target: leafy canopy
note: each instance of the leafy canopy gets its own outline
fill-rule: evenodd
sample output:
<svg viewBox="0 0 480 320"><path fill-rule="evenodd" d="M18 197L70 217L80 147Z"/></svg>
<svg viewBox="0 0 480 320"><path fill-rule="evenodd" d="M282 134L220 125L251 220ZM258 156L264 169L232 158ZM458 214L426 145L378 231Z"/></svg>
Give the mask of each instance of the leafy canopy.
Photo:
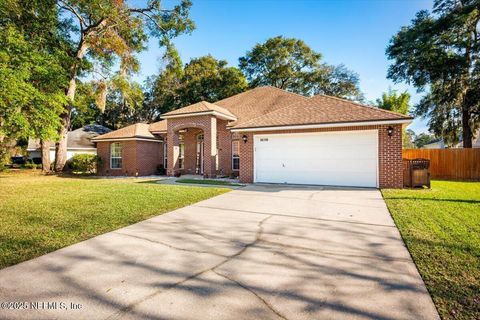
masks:
<svg viewBox="0 0 480 320"><path fill-rule="evenodd" d="M477 0L463 0L459 1L445 0L435 0L433 12L419 11L410 26L403 27L391 40L386 52L389 59L394 60L388 71L388 77L396 82L403 81L413 84L420 91L425 91L426 95L415 108L415 114L429 118L429 128L436 136L442 136L453 143L458 141L458 134L462 133L465 147L471 147L472 133L480 124L480 38L479 33L480 9Z"/></svg>
<svg viewBox="0 0 480 320"><path fill-rule="evenodd" d="M65 70L63 65L64 55L51 44L58 42L58 36L53 30L56 20L57 11L54 4L34 1L9 0L0 3L0 137L10 139L27 139L31 137L42 139L55 139L60 124L59 115L65 102L65 96L64 91L68 80L64 75Z"/></svg>
<svg viewBox="0 0 480 320"><path fill-rule="evenodd" d="M380 98L376 100L375 105L379 108L386 110L400 113L406 115L409 113L410 103L409 105L410 98L410 94L406 91L402 93L398 94L398 92L389 88L388 92L384 92Z"/></svg>
<svg viewBox="0 0 480 320"><path fill-rule="evenodd" d="M244 75L238 68L227 66L227 62L223 60L218 60L209 55L191 59L184 67L177 52L171 45L168 49L164 57L165 67L158 76L148 79L146 86L144 107L142 111L145 120L156 120L163 113L201 101L205 101L214 102L242 92L246 90L248 85Z"/></svg>
<svg viewBox="0 0 480 320"><path fill-rule="evenodd" d="M251 87L268 85L305 95L317 94L319 93L351 99L362 100L362 95L359 88L359 79L357 74L349 70L343 65L333 66L321 62L322 55L314 51L303 40L278 36L269 39L265 42L254 46L252 50L248 51L245 56L239 59L239 67L245 74Z"/></svg>

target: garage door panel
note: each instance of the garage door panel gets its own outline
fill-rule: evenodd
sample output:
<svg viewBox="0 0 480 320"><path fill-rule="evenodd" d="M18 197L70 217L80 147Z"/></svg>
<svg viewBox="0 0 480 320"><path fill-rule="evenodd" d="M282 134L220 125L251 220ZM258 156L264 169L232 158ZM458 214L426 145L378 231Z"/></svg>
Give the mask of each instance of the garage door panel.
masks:
<svg viewBox="0 0 480 320"><path fill-rule="evenodd" d="M377 183L377 167L378 151L377 147L378 131L367 131L307 134L273 135L267 135L255 136L255 182L314 184L375 187Z"/></svg>

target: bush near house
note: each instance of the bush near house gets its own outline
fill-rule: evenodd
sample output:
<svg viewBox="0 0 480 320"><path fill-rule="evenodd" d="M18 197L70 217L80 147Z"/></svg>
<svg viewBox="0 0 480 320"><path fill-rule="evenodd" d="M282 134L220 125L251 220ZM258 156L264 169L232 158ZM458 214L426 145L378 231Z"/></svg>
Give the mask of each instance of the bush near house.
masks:
<svg viewBox="0 0 480 320"><path fill-rule="evenodd" d="M96 173L97 166L101 165L102 160L99 156L91 154L75 154L70 161L70 166L75 174L76 173L87 174L91 174Z"/></svg>

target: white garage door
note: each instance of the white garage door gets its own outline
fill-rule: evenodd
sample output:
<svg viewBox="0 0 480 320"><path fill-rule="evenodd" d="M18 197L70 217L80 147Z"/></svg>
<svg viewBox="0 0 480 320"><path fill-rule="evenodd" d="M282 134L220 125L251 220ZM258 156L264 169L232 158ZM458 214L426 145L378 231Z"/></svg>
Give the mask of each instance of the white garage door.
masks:
<svg viewBox="0 0 480 320"><path fill-rule="evenodd" d="M354 131L296 134L254 135L254 146L255 150L254 159L255 182L328 185L341 186L377 187L378 141L378 131L373 129L368 131Z"/></svg>

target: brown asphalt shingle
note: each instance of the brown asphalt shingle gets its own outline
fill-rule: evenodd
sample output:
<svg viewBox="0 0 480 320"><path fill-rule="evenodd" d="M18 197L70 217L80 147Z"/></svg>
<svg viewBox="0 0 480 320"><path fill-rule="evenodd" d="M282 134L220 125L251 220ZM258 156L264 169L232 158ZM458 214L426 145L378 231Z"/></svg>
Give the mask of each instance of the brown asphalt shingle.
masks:
<svg viewBox="0 0 480 320"><path fill-rule="evenodd" d="M222 100L215 102L215 104L227 109L237 117L237 121L230 123L231 126L240 125L249 120L266 114L275 110L304 101L308 100L308 98L303 96L270 86L265 86L263 87L258 87Z"/></svg>
<svg viewBox="0 0 480 320"><path fill-rule="evenodd" d="M343 99L322 95L318 95L298 103L274 110L268 113L241 123L234 126L235 129L240 128L264 127L275 126L298 125L351 122L394 120L411 119L411 117L373 107L363 105Z"/></svg>
<svg viewBox="0 0 480 320"><path fill-rule="evenodd" d="M167 122L166 120L163 120L150 124L149 129L150 132L163 132L167 131Z"/></svg>
<svg viewBox="0 0 480 320"><path fill-rule="evenodd" d="M92 139L93 141L107 139L130 138L137 138L156 139L154 135L149 131L149 124L141 123L137 123L132 125L113 131L103 135L97 136L96 138Z"/></svg>
<svg viewBox="0 0 480 320"><path fill-rule="evenodd" d="M322 95L318 95L310 98L269 86L256 88L213 103L203 101L169 112L163 115L174 115L214 111L237 118L236 121L229 122L229 128L244 128L295 125L335 123L390 120L413 119L408 116L356 103L348 100ZM95 139L108 139L137 137L150 138L155 138L151 132L163 132L167 130L167 119L149 125L141 123L135 124L98 137Z"/></svg>
<svg viewBox="0 0 480 320"><path fill-rule="evenodd" d="M211 111L215 111L231 117L236 117L230 111L218 105L204 101L202 101L197 103L178 109L174 110L164 114L162 115L167 116L185 114L204 112Z"/></svg>

